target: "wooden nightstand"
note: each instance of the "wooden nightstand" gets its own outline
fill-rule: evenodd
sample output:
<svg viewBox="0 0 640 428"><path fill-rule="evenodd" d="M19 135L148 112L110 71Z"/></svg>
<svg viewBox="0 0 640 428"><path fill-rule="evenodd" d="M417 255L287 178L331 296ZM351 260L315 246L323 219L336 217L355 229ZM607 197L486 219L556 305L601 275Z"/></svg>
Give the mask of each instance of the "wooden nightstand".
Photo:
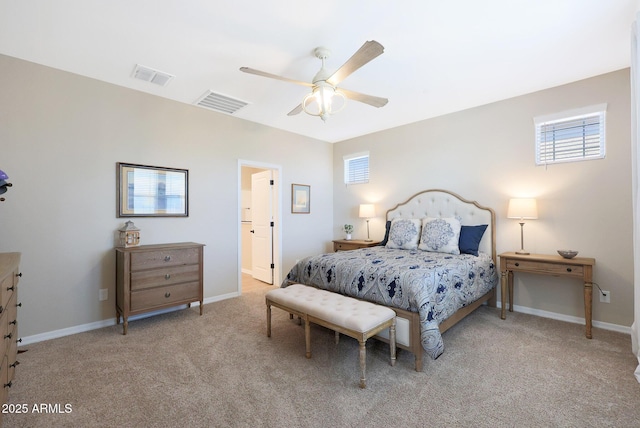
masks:
<svg viewBox="0 0 640 428"><path fill-rule="evenodd" d="M501 318L506 319L506 296L508 288L509 300L509 311L513 313L513 272L524 272L582 279L584 286L584 296L586 335L588 339L592 339L592 275L595 258L576 257L572 259L566 259L558 255L542 255L538 254L522 255L511 252L500 254L501 276Z"/></svg>
<svg viewBox="0 0 640 428"><path fill-rule="evenodd" d="M380 244L380 241L351 240L340 239L338 240L333 240L334 251L344 251L370 247L376 246Z"/></svg>

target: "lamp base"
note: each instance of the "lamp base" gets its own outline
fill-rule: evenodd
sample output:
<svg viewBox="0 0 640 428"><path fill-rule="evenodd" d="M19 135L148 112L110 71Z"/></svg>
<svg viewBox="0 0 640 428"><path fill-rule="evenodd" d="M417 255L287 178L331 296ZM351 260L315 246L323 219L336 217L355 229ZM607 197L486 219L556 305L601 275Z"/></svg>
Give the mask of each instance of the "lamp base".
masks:
<svg viewBox="0 0 640 428"><path fill-rule="evenodd" d="M521 250L514 252L519 255L530 255L530 252L528 252L524 250Z"/></svg>

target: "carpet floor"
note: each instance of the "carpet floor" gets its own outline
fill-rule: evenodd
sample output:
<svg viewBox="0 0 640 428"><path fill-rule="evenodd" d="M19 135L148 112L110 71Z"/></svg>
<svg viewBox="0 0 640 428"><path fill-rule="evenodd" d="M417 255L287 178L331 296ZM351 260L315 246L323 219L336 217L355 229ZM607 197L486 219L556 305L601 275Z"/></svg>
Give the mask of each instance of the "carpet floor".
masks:
<svg viewBox="0 0 640 428"><path fill-rule="evenodd" d="M288 318L288 314L274 307L272 338L266 338L264 293L269 289L258 287L239 297L206 305L202 317L197 307L130 322L126 337L119 325L20 347L19 364L3 419L4 427L324 427L631 427L640 425L640 386L632 375L637 362L631 352L630 336L595 328L592 341L584 337L584 326L512 312L502 321L496 308L482 307L444 334L445 353L435 361L425 357L423 372L415 372L413 354L400 350L395 368L389 365L388 345L371 339L367 344L367 389L359 389L358 342L344 335L336 346L333 332L317 326L311 327L313 359L305 359L304 328Z"/></svg>

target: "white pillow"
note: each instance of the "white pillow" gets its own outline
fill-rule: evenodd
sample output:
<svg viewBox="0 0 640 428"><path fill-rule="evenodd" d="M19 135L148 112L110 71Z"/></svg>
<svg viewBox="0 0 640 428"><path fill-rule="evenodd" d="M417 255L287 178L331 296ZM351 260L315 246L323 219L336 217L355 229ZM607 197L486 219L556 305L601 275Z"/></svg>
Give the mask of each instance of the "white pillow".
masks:
<svg viewBox="0 0 640 428"><path fill-rule="evenodd" d="M404 249L417 249L420 236L421 219L393 219L391 223L388 240L386 246L387 248Z"/></svg>
<svg viewBox="0 0 640 428"><path fill-rule="evenodd" d="M422 231L420 241L419 249L427 251L454 254L460 254L459 243L461 224L459 220L455 218L433 218L427 217L422 220Z"/></svg>

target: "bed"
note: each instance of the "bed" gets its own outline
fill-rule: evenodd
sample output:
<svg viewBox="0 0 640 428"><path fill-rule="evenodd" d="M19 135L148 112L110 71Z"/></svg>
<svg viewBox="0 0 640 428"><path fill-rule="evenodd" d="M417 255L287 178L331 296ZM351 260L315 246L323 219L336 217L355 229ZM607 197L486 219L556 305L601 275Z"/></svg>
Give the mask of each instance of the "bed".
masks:
<svg viewBox="0 0 640 428"><path fill-rule="evenodd" d="M496 303L495 289L498 282L495 240L495 214L493 210L448 191L436 189L420 192L386 212L386 237L379 246L312 256L299 260L282 283L283 288L295 282L308 285L388 306L397 313L396 343L398 347L414 353L416 370L421 372L424 353L435 359L444 352L443 333L485 302L492 306ZM378 338L388 340L386 330Z"/></svg>

